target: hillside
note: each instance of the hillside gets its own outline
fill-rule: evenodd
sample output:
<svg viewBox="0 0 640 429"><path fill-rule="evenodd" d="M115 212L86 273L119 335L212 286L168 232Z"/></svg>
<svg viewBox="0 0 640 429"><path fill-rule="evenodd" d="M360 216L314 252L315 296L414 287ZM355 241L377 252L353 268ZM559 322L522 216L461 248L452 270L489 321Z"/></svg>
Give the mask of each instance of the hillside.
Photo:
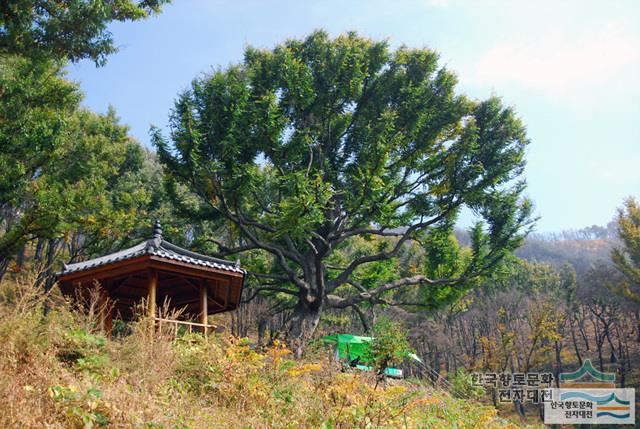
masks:
<svg viewBox="0 0 640 429"><path fill-rule="evenodd" d="M109 340L94 330L95 322L92 315L72 310L55 294L49 296L50 307L43 317L45 299L35 293L31 283L23 279L14 283L6 280L0 287L0 391L0 427L43 428L86 428L101 427L124 428L213 428L217 427L294 428L303 427L343 428L362 427L505 428L515 425L497 417L495 408L472 401L455 399L446 392L408 381L386 381L378 386L372 373L344 372L323 350L311 350L303 361L290 360L290 352L278 341L261 351L253 350L248 341L229 336L186 335L176 339L165 332L153 334L144 320L131 326L129 335Z"/></svg>
<svg viewBox="0 0 640 429"><path fill-rule="evenodd" d="M571 264L579 275L585 273L590 267L599 262L610 263L611 249L618 244L615 222L610 222L606 227L593 226L577 230L564 231L558 234L534 234L528 237L523 246L515 252L517 256L526 260L547 263L558 269L565 264Z"/></svg>
<svg viewBox="0 0 640 429"><path fill-rule="evenodd" d="M603 227L595 225L581 229L564 231L556 234L547 234L535 233L528 236L523 244L515 253L517 257L533 262L546 263L557 269L561 268L566 264L571 264L578 274L584 274L590 267L599 262L610 263L611 249L619 244L614 221ZM470 241L467 232L462 230L456 230L456 237L462 245L469 245Z"/></svg>

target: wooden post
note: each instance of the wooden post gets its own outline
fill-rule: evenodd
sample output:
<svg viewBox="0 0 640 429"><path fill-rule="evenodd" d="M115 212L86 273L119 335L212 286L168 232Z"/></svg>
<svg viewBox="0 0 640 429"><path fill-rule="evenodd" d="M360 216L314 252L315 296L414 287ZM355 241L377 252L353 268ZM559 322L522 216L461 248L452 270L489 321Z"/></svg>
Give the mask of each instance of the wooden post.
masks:
<svg viewBox="0 0 640 429"><path fill-rule="evenodd" d="M100 291L99 312L100 329L108 336L110 336L112 331L113 309L112 303L109 301L110 297L108 291L101 287Z"/></svg>
<svg viewBox="0 0 640 429"><path fill-rule="evenodd" d="M157 288L158 276L156 270L150 270L149 274L148 285L148 316L153 320L156 316L157 318L156 309Z"/></svg>
<svg viewBox="0 0 640 429"><path fill-rule="evenodd" d="M206 280L202 280L199 287L199 299L200 319L200 323L207 326L208 306L208 290ZM203 332L206 336L207 332L207 327L203 325Z"/></svg>

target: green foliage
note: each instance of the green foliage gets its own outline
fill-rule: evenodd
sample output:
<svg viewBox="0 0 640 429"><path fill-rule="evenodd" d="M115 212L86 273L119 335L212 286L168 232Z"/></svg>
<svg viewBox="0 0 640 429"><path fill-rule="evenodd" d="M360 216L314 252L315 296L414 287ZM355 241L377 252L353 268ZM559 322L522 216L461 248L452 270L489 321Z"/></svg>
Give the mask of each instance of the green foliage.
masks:
<svg viewBox="0 0 640 429"><path fill-rule="evenodd" d="M103 377L113 377L117 375L117 370L111 366L111 363L105 349L106 339L103 335L89 333L84 329L76 329L62 332L60 339L57 343L57 358L61 361L70 364L75 370L87 375L95 380L99 380Z"/></svg>
<svg viewBox="0 0 640 429"><path fill-rule="evenodd" d="M48 60L36 61L16 56L0 57L0 117L6 118L0 122L0 198L4 215L0 222L0 266L13 257L21 246L34 239L55 239L70 242L71 257L76 258L82 254L93 255L126 245L139 236L155 216L165 219L171 217L162 189L161 171L153 156L128 136L128 127L121 125L112 108L102 116L77 107L81 96L76 84L66 81L61 64ZM45 262L49 267L54 260Z"/></svg>
<svg viewBox="0 0 640 429"><path fill-rule="evenodd" d="M379 375L383 375L386 369L402 363L413 351L409 344L406 332L400 323L392 321L386 317L382 317L376 324L374 330L374 336L371 342L364 360L374 368Z"/></svg>
<svg viewBox="0 0 640 429"><path fill-rule="evenodd" d="M65 132L69 118L77 107L80 97L77 87L63 78L60 64L49 61L37 63L17 57L0 57L0 85L3 89L0 93L0 117L4 118L0 123L0 200L7 215L2 218L3 233L0 237L0 259L7 257L27 237L33 234L46 234L57 222L58 207L64 194L50 181L44 171L58 156L66 136Z"/></svg>
<svg viewBox="0 0 640 429"><path fill-rule="evenodd" d="M154 192L159 189L159 176L154 184L153 173L145 171L145 153L138 143L129 139L127 127L120 124L112 109L104 116L77 108L78 93L75 86L65 81L59 67L50 63L46 67L41 63L36 63L36 69L30 69L31 62L15 58L6 64L1 79L10 82L10 91L3 93L0 106L11 120L0 123L0 140L4 149L0 155L0 165L4 167L0 176L0 197L9 216L4 219L0 231L0 259L9 258L21 244L34 237L53 238L73 233L82 236L86 253L108 249L131 240L132 230L141 227L140 218L147 218L146 213L152 206Z"/></svg>
<svg viewBox="0 0 640 429"><path fill-rule="evenodd" d="M227 226L235 235L217 247L219 256L258 251L270 256L269 270L287 289L262 284L260 290L284 293L298 299L293 326L316 326L312 319L325 307L345 308L363 303L374 304L400 288L419 285L432 286L423 272L437 277L439 292L422 296L430 306L461 296L455 285L467 291L473 278L492 269L520 243L530 224L531 205L521 197L525 184L519 179L524 167L525 128L512 109L504 106L497 97L475 103L456 93L454 74L438 65L438 55L431 50L402 47L392 52L387 43L370 40L351 32L333 39L320 30L302 40L291 39L271 50L246 49L244 62L193 80L191 88L180 95L170 118L170 140L155 129L152 137L168 173L167 188L174 202L188 216ZM461 206L468 206L484 220L472 229L473 247L471 254L462 256L449 237ZM405 245L424 238L432 267L419 267L419 277L404 278L394 262ZM331 260L344 260L344 266L328 268Z"/></svg>
<svg viewBox="0 0 640 429"><path fill-rule="evenodd" d="M159 11L166 0L131 0L105 1L67 0L61 1L39 0L3 1L0 7L0 161L0 198L3 215L0 221L0 279L4 274L9 262L29 241L49 242L45 264L50 270L61 242L69 243L70 257L75 258L83 251L89 253L121 245L131 240L134 227L140 228L140 221L133 221L138 213L158 204L149 187L159 188L143 166L145 156L142 149L127 136L127 128L119 124L112 109L104 116L79 109L81 94L76 83L67 81L64 70L67 61L93 60L97 65L104 64L108 55L116 51L107 26L114 21L137 21Z"/></svg>
<svg viewBox="0 0 640 429"><path fill-rule="evenodd" d="M75 426L87 428L102 427L109 424L110 420L107 414L105 414L104 406L101 402L102 392L92 387L85 392L78 391L75 387L56 385L50 388L49 392L51 396L65 412Z"/></svg>
<svg viewBox="0 0 640 429"><path fill-rule="evenodd" d="M112 21L133 21L143 19L156 12L169 0L142 0L138 1L126 0L111 1L65 0L61 1L45 0L21 0L0 3L0 56L18 54L37 59L45 58L66 59L76 62L82 59L90 59L98 65L103 65L108 55L117 51L107 27Z"/></svg>
<svg viewBox="0 0 640 429"><path fill-rule="evenodd" d="M132 239L147 235L153 219L170 217L170 213L163 201L161 182L161 173L153 155L128 136L128 127L122 125L111 108L106 115L99 115L83 110L78 111L69 124L70 139L51 169L54 176L52 180L65 190L64 209L58 230L59 234L71 233L84 236L82 252L88 255L102 254L132 243Z"/></svg>
<svg viewBox="0 0 640 429"><path fill-rule="evenodd" d="M505 291L517 291L533 298L550 293L559 297L562 293L575 294L575 284L572 283L571 272L567 268L562 275L549 264L532 262L513 257L505 260L493 273L493 274L485 279L482 286L482 292L490 297Z"/></svg>

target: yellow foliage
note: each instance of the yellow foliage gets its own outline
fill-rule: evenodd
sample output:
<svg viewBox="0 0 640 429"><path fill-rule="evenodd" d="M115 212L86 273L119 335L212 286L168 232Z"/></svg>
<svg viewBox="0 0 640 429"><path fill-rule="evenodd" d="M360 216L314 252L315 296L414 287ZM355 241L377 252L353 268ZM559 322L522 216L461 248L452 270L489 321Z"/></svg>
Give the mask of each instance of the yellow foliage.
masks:
<svg viewBox="0 0 640 429"><path fill-rule="evenodd" d="M292 377L297 377L313 372L317 372L322 370L321 364L311 363L306 363L302 365L288 370L288 375Z"/></svg>

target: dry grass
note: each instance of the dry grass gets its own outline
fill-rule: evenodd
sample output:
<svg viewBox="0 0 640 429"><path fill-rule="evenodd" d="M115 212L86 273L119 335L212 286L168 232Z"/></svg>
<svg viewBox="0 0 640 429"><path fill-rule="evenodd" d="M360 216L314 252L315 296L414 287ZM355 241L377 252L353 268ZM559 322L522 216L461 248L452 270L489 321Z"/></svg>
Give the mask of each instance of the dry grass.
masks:
<svg viewBox="0 0 640 429"><path fill-rule="evenodd" d="M312 352L304 361L294 361L285 346L277 342L269 348L260 352L253 350L247 340L226 336L203 337L195 333L175 339L172 334L155 332L144 319L132 325L130 335L114 340L105 339L96 329L98 310L77 311L54 293L46 297L32 287L33 278L25 277L0 284L0 428L84 428L99 427L122 428L345 428L363 427L495 428L516 427L496 417L494 408L453 399L444 393L407 382L395 382L375 388L370 373L342 373L323 351ZM45 315L45 301L49 307Z"/></svg>

